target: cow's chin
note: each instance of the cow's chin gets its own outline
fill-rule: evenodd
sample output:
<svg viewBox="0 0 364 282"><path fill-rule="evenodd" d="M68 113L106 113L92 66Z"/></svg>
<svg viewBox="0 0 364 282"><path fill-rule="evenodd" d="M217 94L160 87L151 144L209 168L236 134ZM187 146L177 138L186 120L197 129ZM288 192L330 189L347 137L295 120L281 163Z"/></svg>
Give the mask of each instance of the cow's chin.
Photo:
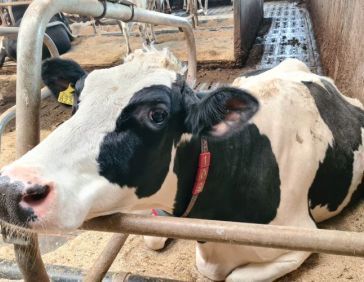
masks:
<svg viewBox="0 0 364 282"><path fill-rule="evenodd" d="M36 214L36 218L28 223L28 228L32 229L38 233L62 233L74 231L79 228L85 220L88 210L84 207L75 203L70 208L70 204L64 204L57 202L50 206L48 211L43 214Z"/></svg>
<svg viewBox="0 0 364 282"><path fill-rule="evenodd" d="M69 232L74 231L79 228L82 224L84 220L75 221L77 220L71 221L66 221L61 218L47 217L43 217L45 218L40 218L31 222L28 224L28 228L38 233L44 234L55 233L65 233Z"/></svg>
<svg viewBox="0 0 364 282"><path fill-rule="evenodd" d="M79 228L82 224L84 220L74 221L65 221L61 219L57 219L52 217L43 217L45 218L38 219L29 223L28 226L31 230L41 234L58 233L65 233L69 232L74 231Z"/></svg>

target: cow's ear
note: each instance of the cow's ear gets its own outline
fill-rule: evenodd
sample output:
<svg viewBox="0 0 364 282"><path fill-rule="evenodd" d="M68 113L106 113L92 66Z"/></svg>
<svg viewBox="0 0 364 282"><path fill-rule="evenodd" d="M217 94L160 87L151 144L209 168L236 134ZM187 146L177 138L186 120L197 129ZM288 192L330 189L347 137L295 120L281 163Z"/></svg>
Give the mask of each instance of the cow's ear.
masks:
<svg viewBox="0 0 364 282"><path fill-rule="evenodd" d="M186 124L193 134L201 135L202 134L217 137L225 137L243 128L249 120L259 109L259 103L256 98L247 92L237 88L223 87L215 90L211 93L192 105L189 106Z"/></svg>
<svg viewBox="0 0 364 282"><path fill-rule="evenodd" d="M66 90L70 84L74 88L77 82L81 79L85 77L87 73L83 70L79 64L74 61L66 59L56 58L51 58L43 61L42 66L42 71L41 73L43 82L51 91L56 98L58 98L59 92Z"/></svg>

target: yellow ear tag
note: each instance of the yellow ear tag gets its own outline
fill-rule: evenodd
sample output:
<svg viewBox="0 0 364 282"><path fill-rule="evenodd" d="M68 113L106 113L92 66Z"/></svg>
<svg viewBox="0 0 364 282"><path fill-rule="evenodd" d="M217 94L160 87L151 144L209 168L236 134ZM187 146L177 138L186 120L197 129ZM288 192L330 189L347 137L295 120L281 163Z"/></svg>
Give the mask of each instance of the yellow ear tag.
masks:
<svg viewBox="0 0 364 282"><path fill-rule="evenodd" d="M58 100L58 102L68 105L73 106L74 99L73 94L75 90L71 85L70 83L68 87L66 90L65 90L59 93Z"/></svg>

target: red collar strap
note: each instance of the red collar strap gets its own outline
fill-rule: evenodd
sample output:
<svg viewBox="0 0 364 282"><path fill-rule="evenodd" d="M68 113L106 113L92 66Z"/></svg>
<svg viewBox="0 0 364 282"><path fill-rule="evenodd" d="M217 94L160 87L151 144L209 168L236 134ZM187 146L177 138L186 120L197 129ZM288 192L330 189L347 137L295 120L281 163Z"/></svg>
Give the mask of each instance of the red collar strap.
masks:
<svg viewBox="0 0 364 282"><path fill-rule="evenodd" d="M192 192L192 197L185 211L182 216L183 217L187 217L190 212L194 206L200 193L203 191L205 185L209 170L211 157L211 153L208 150L208 143L205 137L201 137L201 152L199 156L199 160L197 174L196 174L194 186Z"/></svg>
<svg viewBox="0 0 364 282"><path fill-rule="evenodd" d="M190 213L196 202L200 193L204 190L205 185L209 170L211 158L211 154L208 149L208 143L205 137L201 137L201 152L199 156L198 168L192 192L192 196L190 201L185 211L181 217L187 217L189 213ZM152 215L157 216L167 216L171 214L159 209L152 209Z"/></svg>

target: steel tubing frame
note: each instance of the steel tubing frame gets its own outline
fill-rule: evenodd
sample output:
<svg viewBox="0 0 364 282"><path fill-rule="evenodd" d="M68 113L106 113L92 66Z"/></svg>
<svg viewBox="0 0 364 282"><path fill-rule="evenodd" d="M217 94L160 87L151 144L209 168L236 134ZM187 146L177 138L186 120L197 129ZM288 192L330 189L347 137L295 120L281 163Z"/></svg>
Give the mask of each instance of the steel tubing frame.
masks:
<svg viewBox="0 0 364 282"><path fill-rule="evenodd" d="M0 153L1 151L1 141L2 135L8 123L15 118L16 106L14 106L8 109L0 115ZM43 42L48 49L52 57L58 57L59 55L58 49L52 39L45 33L44 35ZM14 38L18 37L19 27L0 27L0 36L5 36L10 38ZM41 91L41 100L46 98L50 96L51 94L48 88L43 88Z"/></svg>
<svg viewBox="0 0 364 282"><path fill-rule="evenodd" d="M83 281L86 282L95 282L102 281L103 278L116 258L127 239L129 234L118 234L113 235L106 246L101 253L93 265L89 270Z"/></svg>
<svg viewBox="0 0 364 282"><path fill-rule="evenodd" d="M9 123L11 121L15 118L16 106L16 104L8 109L0 115L0 155L1 153L1 144L2 136L6 128L6 127ZM43 87L41 91L41 100L42 100L52 95L50 91L47 87Z"/></svg>
<svg viewBox="0 0 364 282"><path fill-rule="evenodd" d="M52 57L58 57L59 55L58 49L53 41L49 36L49 35L45 33L44 35L43 42L48 49ZM0 36L5 36L11 38L15 38L18 36L19 28L20 27L0 27Z"/></svg>
<svg viewBox="0 0 364 282"><path fill-rule="evenodd" d="M263 247L315 252L352 256L357 256L364 257L364 238L363 233L331 230L302 228L301 227L269 225L218 221L160 216L150 216L131 214L115 214L89 220L83 224L82 229L109 232L127 233L154 236L216 242L258 246Z"/></svg>

